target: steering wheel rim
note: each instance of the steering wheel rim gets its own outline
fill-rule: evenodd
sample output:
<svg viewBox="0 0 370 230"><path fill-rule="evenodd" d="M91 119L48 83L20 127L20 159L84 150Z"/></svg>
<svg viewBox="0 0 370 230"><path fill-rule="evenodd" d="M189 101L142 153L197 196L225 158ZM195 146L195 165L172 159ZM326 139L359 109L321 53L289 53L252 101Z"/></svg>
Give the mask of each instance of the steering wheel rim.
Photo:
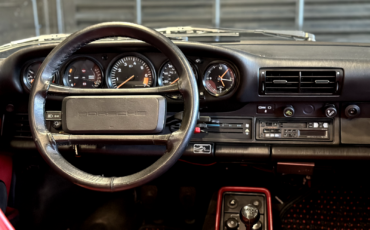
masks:
<svg viewBox="0 0 370 230"><path fill-rule="evenodd" d="M176 163L182 154L190 140L197 121L199 102L197 85L189 63L180 49L167 38L155 30L137 24L118 22L110 22L93 25L71 35L53 49L43 62L38 71L29 97L29 118L31 131L38 150L46 162L60 174L77 185L93 190L104 191L118 191L130 189L144 184L160 176ZM46 127L45 120L45 105L48 92L58 93L87 94L145 94L161 93L176 89L184 96L184 115L180 130L168 135L110 135L97 136L81 135L75 139L76 135L51 134ZM95 90L82 90L66 87L55 86L50 84L53 75L65 61L77 50L91 42L102 38L118 36L128 37L144 41L155 47L168 57L179 73L180 79L175 86L143 89L123 89L117 90L107 89ZM104 177L87 173L77 168L64 159L58 150L57 142L66 142L70 144L82 140L98 141L106 140L116 143L125 142L142 143L167 144L166 153L146 169L131 175L120 177Z"/></svg>

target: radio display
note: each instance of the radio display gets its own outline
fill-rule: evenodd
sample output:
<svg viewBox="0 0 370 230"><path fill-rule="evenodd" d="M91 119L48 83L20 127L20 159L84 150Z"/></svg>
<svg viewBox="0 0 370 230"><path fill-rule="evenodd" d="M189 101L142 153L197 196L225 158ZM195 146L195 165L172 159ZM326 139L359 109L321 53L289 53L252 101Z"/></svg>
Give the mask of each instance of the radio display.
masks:
<svg viewBox="0 0 370 230"><path fill-rule="evenodd" d="M328 131L324 130L300 130L300 136L326 136L326 132Z"/></svg>

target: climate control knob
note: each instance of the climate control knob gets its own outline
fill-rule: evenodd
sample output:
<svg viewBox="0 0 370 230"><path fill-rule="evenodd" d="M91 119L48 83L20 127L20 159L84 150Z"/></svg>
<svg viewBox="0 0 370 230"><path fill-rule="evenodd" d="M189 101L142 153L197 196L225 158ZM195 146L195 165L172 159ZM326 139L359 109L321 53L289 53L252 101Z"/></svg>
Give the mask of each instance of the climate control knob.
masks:
<svg viewBox="0 0 370 230"><path fill-rule="evenodd" d="M286 106L288 107L284 108L283 113L285 117L292 117L294 115L295 111L293 107L294 106Z"/></svg>
<svg viewBox="0 0 370 230"><path fill-rule="evenodd" d="M331 105L327 105L325 109L325 115L329 118L334 118L337 114L337 110L335 106L336 105L329 104Z"/></svg>

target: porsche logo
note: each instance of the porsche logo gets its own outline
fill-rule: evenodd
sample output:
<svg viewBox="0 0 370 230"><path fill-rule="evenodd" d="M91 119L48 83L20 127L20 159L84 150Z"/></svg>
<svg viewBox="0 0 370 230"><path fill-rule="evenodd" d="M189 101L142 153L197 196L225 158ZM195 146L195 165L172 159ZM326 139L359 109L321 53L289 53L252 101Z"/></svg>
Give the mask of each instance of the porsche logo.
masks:
<svg viewBox="0 0 370 230"><path fill-rule="evenodd" d="M146 116L146 111L90 111L88 112L78 112L78 116L80 117L97 116Z"/></svg>

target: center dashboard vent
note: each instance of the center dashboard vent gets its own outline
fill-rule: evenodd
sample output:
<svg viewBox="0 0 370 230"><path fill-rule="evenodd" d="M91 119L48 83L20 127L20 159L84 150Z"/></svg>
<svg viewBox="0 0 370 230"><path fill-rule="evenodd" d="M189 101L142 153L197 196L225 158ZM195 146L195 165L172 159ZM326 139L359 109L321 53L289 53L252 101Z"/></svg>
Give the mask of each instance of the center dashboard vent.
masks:
<svg viewBox="0 0 370 230"><path fill-rule="evenodd" d="M263 68L265 69L260 69L259 88L260 95L315 95L319 96L334 95L339 95L343 79L343 69L273 69Z"/></svg>

